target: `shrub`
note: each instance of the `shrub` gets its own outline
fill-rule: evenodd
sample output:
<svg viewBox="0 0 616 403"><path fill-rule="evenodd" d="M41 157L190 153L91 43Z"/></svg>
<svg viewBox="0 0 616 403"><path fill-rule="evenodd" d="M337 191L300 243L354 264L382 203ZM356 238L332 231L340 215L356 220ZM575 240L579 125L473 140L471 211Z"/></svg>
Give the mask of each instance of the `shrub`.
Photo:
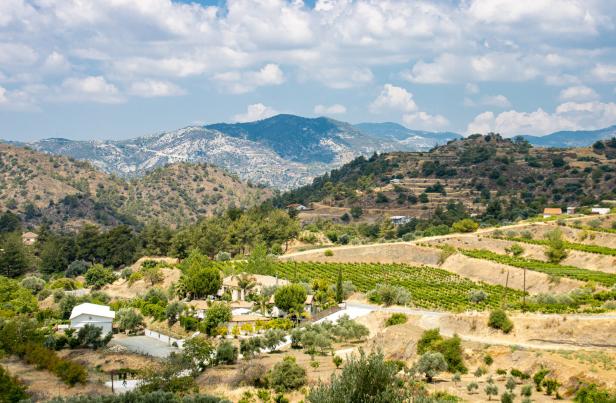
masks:
<svg viewBox="0 0 616 403"><path fill-rule="evenodd" d="M76 277L85 274L92 265L88 262L81 260L76 260L69 264L69 265L65 272L65 277Z"/></svg>
<svg viewBox="0 0 616 403"><path fill-rule="evenodd" d="M295 358L291 356L286 356L282 361L277 363L270 371L268 374L269 385L278 392L284 392L297 389L304 385L306 382L306 373L305 369L299 366L296 362Z"/></svg>
<svg viewBox="0 0 616 403"><path fill-rule="evenodd" d="M24 278L21 282L21 286L29 290L34 294L36 294L41 291L42 291L45 286L46 282L42 279L38 277L33 276L29 276Z"/></svg>
<svg viewBox="0 0 616 403"><path fill-rule="evenodd" d="M217 364L233 364L237 361L238 355L238 348L233 345L233 343L227 340L223 340L216 348L215 360Z"/></svg>
<svg viewBox="0 0 616 403"><path fill-rule="evenodd" d="M562 237L562 233L559 228L548 232L546 236L548 243L548 248L546 252L546 255L551 263L558 263L564 259L567 255L564 239L563 241Z"/></svg>
<svg viewBox="0 0 616 403"><path fill-rule="evenodd" d="M486 354L483 359L484 363L489 366L493 364L493 359L491 355L487 354Z"/></svg>
<svg viewBox="0 0 616 403"><path fill-rule="evenodd" d="M381 304L390 305L404 305L408 304L411 300L411 295L405 288L397 286L387 285L381 284L377 284L375 289L371 290L368 294L368 299L373 302Z"/></svg>
<svg viewBox="0 0 616 403"><path fill-rule="evenodd" d="M324 256L329 257L333 256L334 254L334 252L330 249L326 249L324 252Z"/></svg>
<svg viewBox="0 0 616 403"><path fill-rule="evenodd" d="M468 296L469 294L469 301L473 303L480 303L484 301L488 298L487 294L482 290L481 290L474 289L469 291Z"/></svg>
<svg viewBox="0 0 616 403"><path fill-rule="evenodd" d="M590 384L588 385L582 385L577 391L575 396L574 401L580 403L612 403L616 402L616 394L610 392L604 389L599 388L594 384Z"/></svg>
<svg viewBox="0 0 616 403"><path fill-rule="evenodd" d="M267 376L267 368L262 364L255 361L243 361L240 365L236 374L231 383L236 386L243 386L266 387L268 383Z"/></svg>
<svg viewBox="0 0 616 403"><path fill-rule="evenodd" d="M404 391L405 385L397 377L398 368L394 363L386 361L382 353L372 353L368 356L361 349L359 357L352 355L342 370L333 375L329 383L321 383L310 390L306 400L311 403L332 402L377 402L400 403L406 401Z"/></svg>
<svg viewBox="0 0 616 403"><path fill-rule="evenodd" d="M394 313L386 320L385 325L388 326L392 326L400 324L406 323L408 318L407 318L406 314L402 313Z"/></svg>
<svg viewBox="0 0 616 403"><path fill-rule="evenodd" d="M508 317L505 311L501 309L491 311L488 322L488 326L492 328L501 330L505 333L510 333L514 326Z"/></svg>
<svg viewBox="0 0 616 403"><path fill-rule="evenodd" d="M447 370L453 373L458 372L466 374L468 371L464 364L462 355L461 340L457 335L448 339L444 339L440 334L439 329L431 329L424 332L417 345L417 354L423 354L430 351L442 354L447 364Z"/></svg>
<svg viewBox="0 0 616 403"><path fill-rule="evenodd" d="M467 386L467 392L468 390L469 394L474 393L478 390L479 387L477 383L475 382L470 382Z"/></svg>
<svg viewBox="0 0 616 403"><path fill-rule="evenodd" d="M456 222L452 225L452 229L456 232L460 232L465 233L475 232L478 228L479 224L473 220L469 218L465 218L467 219L463 219Z"/></svg>
<svg viewBox="0 0 616 403"><path fill-rule="evenodd" d="M26 392L27 388L23 385L17 377L12 376L6 371L4 367L0 366L0 402L18 402L24 400L28 398L28 394Z"/></svg>

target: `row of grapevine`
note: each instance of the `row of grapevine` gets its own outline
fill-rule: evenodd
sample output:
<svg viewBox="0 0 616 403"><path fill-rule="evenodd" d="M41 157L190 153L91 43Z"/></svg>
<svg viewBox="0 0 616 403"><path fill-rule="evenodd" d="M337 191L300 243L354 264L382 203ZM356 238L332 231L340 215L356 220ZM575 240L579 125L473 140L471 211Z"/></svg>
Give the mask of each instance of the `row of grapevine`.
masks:
<svg viewBox="0 0 616 403"><path fill-rule="evenodd" d="M460 250L460 252L467 256L480 259L488 260L507 265L531 270L540 272L558 277L566 277L582 281L593 281L608 286L616 285L616 274L607 273L598 271L589 270L576 267L563 265L531 259L499 254L483 249L481 250Z"/></svg>
<svg viewBox="0 0 616 403"><path fill-rule="evenodd" d="M563 241L565 249L574 250L591 253L612 256L616 256L616 249L603 246L587 244L569 242L567 241ZM503 239L516 242L548 246L550 241L541 239L533 239L517 237L503 237L498 239Z"/></svg>

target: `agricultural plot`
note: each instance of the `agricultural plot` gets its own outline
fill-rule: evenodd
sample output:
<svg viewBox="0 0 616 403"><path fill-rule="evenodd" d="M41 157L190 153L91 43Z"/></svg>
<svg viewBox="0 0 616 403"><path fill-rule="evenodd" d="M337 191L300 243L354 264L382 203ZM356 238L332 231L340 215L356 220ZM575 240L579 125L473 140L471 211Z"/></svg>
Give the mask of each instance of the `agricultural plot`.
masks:
<svg viewBox="0 0 616 403"><path fill-rule="evenodd" d="M479 259L490 260L499 263L511 266L540 272L559 277L567 277L582 281L593 281L609 287L616 285L616 275L608 273L590 270L531 259L499 254L486 250L462 250L459 251L467 256Z"/></svg>
<svg viewBox="0 0 616 403"><path fill-rule="evenodd" d="M598 245L586 244L563 241L564 246L566 249L598 254L610 256L616 256L616 249ZM504 239L510 241L539 245L543 245L545 246L549 245L549 241L544 239L533 239L518 237L501 237L498 239Z"/></svg>
<svg viewBox="0 0 616 403"><path fill-rule="evenodd" d="M411 293L412 304L420 308L445 310L456 312L467 310L483 310L498 307L505 299L510 303L517 304L522 296L522 292L495 285L472 281L441 269L423 266L417 267L400 264L344 263L283 262L276 262L274 266L274 274L292 281L303 281L308 282L321 277L334 285L340 270L344 279L352 281L359 291L364 292L370 291L378 284L385 284L404 287ZM476 303L470 302L469 295L472 290L481 290L488 296L484 301ZM235 270L241 271L245 268L244 264L235 262Z"/></svg>

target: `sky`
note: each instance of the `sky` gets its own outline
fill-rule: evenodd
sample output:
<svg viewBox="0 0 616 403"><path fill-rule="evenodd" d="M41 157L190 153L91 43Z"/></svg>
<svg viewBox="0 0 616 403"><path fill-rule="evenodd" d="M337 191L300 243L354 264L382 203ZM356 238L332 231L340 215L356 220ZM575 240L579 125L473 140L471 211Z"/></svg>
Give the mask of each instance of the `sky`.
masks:
<svg viewBox="0 0 616 403"><path fill-rule="evenodd" d="M508 137L520 134L544 135L559 130L597 129L616 124L616 8L613 0L314 0L310 1L290 0L0 0L0 139L28 141L51 137L78 139L124 139L188 126L219 122L238 122L262 119L282 112L311 117L324 116L353 123L394 121L413 129L458 132L464 134L498 132Z"/></svg>

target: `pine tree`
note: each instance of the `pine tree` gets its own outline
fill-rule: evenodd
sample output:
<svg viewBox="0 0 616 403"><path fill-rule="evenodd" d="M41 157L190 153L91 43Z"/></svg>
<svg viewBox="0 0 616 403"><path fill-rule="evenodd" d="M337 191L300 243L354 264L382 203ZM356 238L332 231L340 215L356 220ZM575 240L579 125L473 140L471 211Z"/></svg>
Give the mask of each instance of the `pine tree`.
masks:
<svg viewBox="0 0 616 403"><path fill-rule="evenodd" d="M344 298L343 285L342 271L339 268L336 289L336 302L339 303L343 302Z"/></svg>

